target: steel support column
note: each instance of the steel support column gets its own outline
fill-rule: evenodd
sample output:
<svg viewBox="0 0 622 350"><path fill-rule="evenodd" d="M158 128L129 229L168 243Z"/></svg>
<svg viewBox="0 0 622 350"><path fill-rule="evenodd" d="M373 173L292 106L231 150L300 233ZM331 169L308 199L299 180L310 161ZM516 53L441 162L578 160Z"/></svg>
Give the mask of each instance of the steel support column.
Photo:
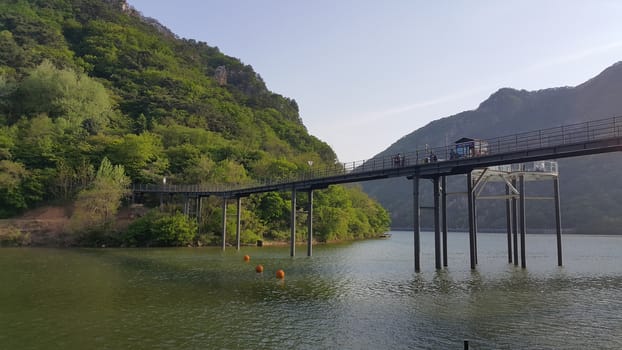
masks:
<svg viewBox="0 0 622 350"><path fill-rule="evenodd" d="M420 272L420 217L419 178L416 174L412 179L413 183L413 205L414 209L413 213L414 233L414 258L415 272Z"/></svg>
<svg viewBox="0 0 622 350"><path fill-rule="evenodd" d="M196 217L197 221L197 234L200 234L201 232L201 220L202 202L202 198L199 194L197 197L197 213Z"/></svg>
<svg viewBox="0 0 622 350"><path fill-rule="evenodd" d="M226 245L226 238L227 218L227 198L223 196L222 209L222 249L224 252Z"/></svg>
<svg viewBox="0 0 622 350"><path fill-rule="evenodd" d="M312 252L313 230L313 191L311 188L308 192L308 205L307 228L308 233L307 242L307 256L312 256Z"/></svg>
<svg viewBox="0 0 622 350"><path fill-rule="evenodd" d="M200 216L200 203L201 199L200 195L197 194L196 198L195 199L195 217L197 218L197 222L199 222Z"/></svg>
<svg viewBox="0 0 622 350"><path fill-rule="evenodd" d="M474 253L474 257L475 263L477 266L478 262L478 254L477 233L478 229L477 212L477 195L474 190L473 192L472 190L472 197L473 205L472 203L473 219L473 235Z"/></svg>
<svg viewBox="0 0 622 350"><path fill-rule="evenodd" d="M524 175L519 175L520 189L520 194L519 198L520 204L520 226L521 260L521 267L526 269L526 251L525 240L526 228L525 205L525 186Z"/></svg>
<svg viewBox="0 0 622 350"><path fill-rule="evenodd" d="M441 207L442 221L442 246L443 266L446 267L448 266L447 245L447 234L448 230L447 223L447 190L446 177L442 175L441 179L442 193Z"/></svg>
<svg viewBox="0 0 622 350"><path fill-rule="evenodd" d="M236 199L237 199L237 203L236 222L236 248L239 252L240 248L241 238L241 197L238 196Z"/></svg>
<svg viewBox="0 0 622 350"><path fill-rule="evenodd" d="M435 255L435 265L436 269L441 269L442 265L441 260L441 245L440 238L441 240L440 227L440 204L439 177L434 177L433 180L434 206L434 233Z"/></svg>
<svg viewBox="0 0 622 350"><path fill-rule="evenodd" d="M290 256L293 257L295 256L295 249L296 227L296 188L292 188L291 207L291 218L290 222L291 228L290 226L291 231L290 244Z"/></svg>
<svg viewBox="0 0 622 350"><path fill-rule="evenodd" d="M510 190L509 185L506 184L505 186L506 200L505 198L506 212L506 217L507 237L508 259L508 263L512 263L512 222L511 207Z"/></svg>
<svg viewBox="0 0 622 350"><path fill-rule="evenodd" d="M515 266L518 266L519 262L518 254L519 250L518 245L518 217L517 213L518 209L517 200L514 195L511 200L512 229L513 233L513 261ZM514 188L517 188L517 183L516 179L512 179L512 184Z"/></svg>
<svg viewBox="0 0 622 350"><path fill-rule="evenodd" d="M469 230L469 239L470 261L470 265L471 269L475 269L476 262L475 257L474 219L473 196L473 188L472 175L470 171L467 174L467 202L468 208Z"/></svg>
<svg viewBox="0 0 622 350"><path fill-rule="evenodd" d="M555 210L556 228L557 250L557 254L558 266L562 266L562 249L561 236L562 232L561 223L561 210L560 206L559 185L559 180L557 176L554 180L554 192Z"/></svg>
<svg viewBox="0 0 622 350"><path fill-rule="evenodd" d="M183 211L184 215L188 216L189 214L189 198L188 194L184 194L184 204Z"/></svg>

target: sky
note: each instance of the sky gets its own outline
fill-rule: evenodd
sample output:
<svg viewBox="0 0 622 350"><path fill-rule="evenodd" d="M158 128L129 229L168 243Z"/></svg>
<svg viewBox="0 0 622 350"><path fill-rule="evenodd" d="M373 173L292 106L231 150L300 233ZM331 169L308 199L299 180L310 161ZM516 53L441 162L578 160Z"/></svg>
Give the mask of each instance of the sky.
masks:
<svg viewBox="0 0 622 350"><path fill-rule="evenodd" d="M271 91L296 100L303 122L311 134L328 143L335 151L340 161L352 161L368 159L381 152L402 137L434 120L474 109L494 92L503 87L532 90L563 86L575 86L593 77L622 58L622 0L525 0L491 1L355 0L128 0L129 4L146 16L154 18L181 37L205 42L253 67Z"/></svg>

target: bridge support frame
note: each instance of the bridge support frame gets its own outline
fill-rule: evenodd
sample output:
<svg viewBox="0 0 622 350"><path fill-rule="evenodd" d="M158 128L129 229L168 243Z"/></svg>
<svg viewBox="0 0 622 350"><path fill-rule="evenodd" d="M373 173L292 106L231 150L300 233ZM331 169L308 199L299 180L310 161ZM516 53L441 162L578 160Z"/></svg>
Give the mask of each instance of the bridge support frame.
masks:
<svg viewBox="0 0 622 350"><path fill-rule="evenodd" d="M414 237L414 260L415 272L421 272L420 261L420 202L419 189L420 179L418 175L414 175L412 179L413 183L413 203L414 211L413 209Z"/></svg>
<svg viewBox="0 0 622 350"><path fill-rule="evenodd" d="M291 227L290 228L291 232L290 241L290 256L293 257L295 256L296 231L296 194L297 192L295 187L292 188L291 197L291 218L290 223Z"/></svg>
<svg viewBox="0 0 622 350"><path fill-rule="evenodd" d="M447 241L448 226L447 225L447 189L446 176L441 176L441 187L442 193L441 204L442 226L442 246L443 266L446 267L448 266Z"/></svg>
<svg viewBox="0 0 622 350"><path fill-rule="evenodd" d="M517 203L517 199L514 195L511 200L511 208L512 222L513 244L514 247L513 252L513 261L515 266L518 266L519 262L518 254L519 250L518 245L518 217L517 212L518 208ZM515 189L517 185L516 179L512 179L512 185Z"/></svg>
<svg viewBox="0 0 622 350"><path fill-rule="evenodd" d="M439 177L433 177L434 209L434 232L435 254L435 265L436 269L441 269L442 265L441 249L441 245L440 220L440 188Z"/></svg>
<svg viewBox="0 0 622 350"><path fill-rule="evenodd" d="M227 219L227 198L223 196L222 207L222 250L224 251L226 247L226 239Z"/></svg>
<svg viewBox="0 0 622 350"><path fill-rule="evenodd" d="M472 176L471 172L467 172L467 201L468 211L469 233L469 239L470 261L470 268L474 270L476 266L475 251L475 236L474 213L474 196Z"/></svg>
<svg viewBox="0 0 622 350"><path fill-rule="evenodd" d="M236 248L238 252L240 250L241 240L241 197L239 196L237 197L236 198L237 202L236 221Z"/></svg>
<svg viewBox="0 0 622 350"><path fill-rule="evenodd" d="M313 229L313 190L309 188L308 195L308 205L307 228L307 235L308 233L307 242L307 256L310 257L312 256Z"/></svg>
<svg viewBox="0 0 622 350"><path fill-rule="evenodd" d="M506 217L507 237L508 259L508 263L513 263L512 254L512 219L511 210L512 208L511 203L510 192L510 188L507 183L505 186L505 191L506 197L505 201L506 209Z"/></svg>
<svg viewBox="0 0 622 350"><path fill-rule="evenodd" d="M520 174L519 177L520 190L519 199L520 230L521 254L521 267L526 269L526 242L525 238L526 232L526 226L525 203L525 184L524 175Z"/></svg>
<svg viewBox="0 0 622 350"><path fill-rule="evenodd" d="M562 266L562 248L561 237L562 233L561 220L560 199L559 182L559 178L554 178L553 182L554 184L554 192L555 210L556 228L556 232L557 254L558 266Z"/></svg>

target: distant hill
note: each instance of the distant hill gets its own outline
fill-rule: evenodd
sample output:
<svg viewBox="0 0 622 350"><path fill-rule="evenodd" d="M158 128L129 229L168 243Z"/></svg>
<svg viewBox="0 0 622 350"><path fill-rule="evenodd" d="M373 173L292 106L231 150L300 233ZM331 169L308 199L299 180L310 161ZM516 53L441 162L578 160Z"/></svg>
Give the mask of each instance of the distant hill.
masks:
<svg viewBox="0 0 622 350"><path fill-rule="evenodd" d="M565 87L531 91L502 88L493 94L475 109L437 120L403 137L375 157L421 149L427 144L431 147L442 146L463 137L486 138L622 115L622 63L616 63L592 79L575 87ZM622 154L614 153L559 160L563 227L570 232L601 233L622 233L622 181ZM390 211L394 227L412 227L412 208L411 183L404 179L391 179L362 184L364 190ZM527 227L544 229L553 227L551 201L528 201ZM500 201L479 201L480 227L492 229L505 227L504 208ZM451 196L448 216L450 228L467 228L464 196ZM547 183L529 184L528 190L544 194L551 193L551 185ZM450 190L464 191L466 181L461 177L456 177L451 180ZM430 203L429 185L424 182L425 192L424 199ZM429 216L423 211L424 225L430 225Z"/></svg>

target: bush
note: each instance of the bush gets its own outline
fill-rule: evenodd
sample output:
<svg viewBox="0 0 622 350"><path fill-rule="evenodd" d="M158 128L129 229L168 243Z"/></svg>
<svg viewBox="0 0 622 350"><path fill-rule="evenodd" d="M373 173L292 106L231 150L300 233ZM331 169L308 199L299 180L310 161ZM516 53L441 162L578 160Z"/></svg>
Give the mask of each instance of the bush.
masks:
<svg viewBox="0 0 622 350"><path fill-rule="evenodd" d="M182 246L192 244L196 238L197 232L197 224L195 220L180 213L170 214L164 214L160 213L156 210L152 210L146 215L130 224L126 232L123 236L123 244L130 246Z"/></svg>
<svg viewBox="0 0 622 350"><path fill-rule="evenodd" d="M31 241L30 233L25 233L13 226L7 227L0 227L0 247L7 247L26 246L30 245Z"/></svg>

